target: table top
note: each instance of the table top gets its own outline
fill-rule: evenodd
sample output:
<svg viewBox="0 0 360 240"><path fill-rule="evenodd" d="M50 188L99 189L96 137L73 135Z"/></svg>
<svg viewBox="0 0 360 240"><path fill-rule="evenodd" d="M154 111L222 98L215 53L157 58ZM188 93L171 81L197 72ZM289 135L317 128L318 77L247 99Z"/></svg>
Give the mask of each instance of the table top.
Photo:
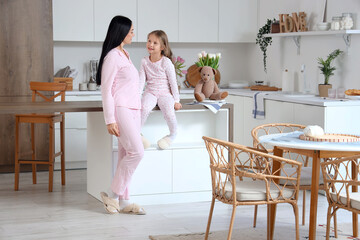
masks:
<svg viewBox="0 0 360 240"><path fill-rule="evenodd" d="M304 133L301 131L295 131L295 132L275 134L264 135L259 137L260 143L264 143L269 144L273 146L288 148L299 149L314 150L337 151L360 151L360 142L343 143L333 142L323 142L307 141L299 139L299 136Z"/></svg>
<svg viewBox="0 0 360 240"><path fill-rule="evenodd" d="M63 112L92 112L103 111L102 106L102 101L67 101L63 102L0 102L0 114L12 114L35 113ZM188 105L187 103L193 102L193 100L187 99L182 99L181 102L183 106L182 110L189 110L208 109L202 105ZM229 109L232 113L233 108L233 104L227 103L222 106L223 109ZM159 110L159 108L155 106L154 110Z"/></svg>

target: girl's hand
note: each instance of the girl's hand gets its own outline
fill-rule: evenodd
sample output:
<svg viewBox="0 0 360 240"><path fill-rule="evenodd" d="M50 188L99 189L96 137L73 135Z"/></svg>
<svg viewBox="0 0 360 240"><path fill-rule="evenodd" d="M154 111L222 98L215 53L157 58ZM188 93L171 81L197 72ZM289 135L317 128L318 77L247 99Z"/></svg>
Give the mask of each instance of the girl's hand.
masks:
<svg viewBox="0 0 360 240"><path fill-rule="evenodd" d="M112 123L107 125L107 129L109 133L109 134L114 135L117 137L121 136L120 135L119 129L117 123Z"/></svg>
<svg viewBox="0 0 360 240"><path fill-rule="evenodd" d="M176 110L180 110L182 108L182 104L180 103L175 103L174 106L175 111Z"/></svg>

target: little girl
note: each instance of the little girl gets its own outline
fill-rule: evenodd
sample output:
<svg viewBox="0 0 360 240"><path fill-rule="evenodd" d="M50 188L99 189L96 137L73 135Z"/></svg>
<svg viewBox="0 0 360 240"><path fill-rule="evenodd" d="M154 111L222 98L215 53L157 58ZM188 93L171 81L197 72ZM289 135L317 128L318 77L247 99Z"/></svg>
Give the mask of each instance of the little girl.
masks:
<svg viewBox="0 0 360 240"><path fill-rule="evenodd" d="M141 124L143 125L151 111L157 104L162 112L169 128L171 134L165 136L157 142L160 149L165 149L169 147L175 139L177 132L177 123L175 114L175 110L179 110L183 107L180 103L178 88L176 79L175 68L171 60L172 58L172 52L169 46L167 35L163 30L155 30L148 34L147 49L150 55L142 59L139 75L140 75L140 81L143 85L146 81L146 86L142 97Z"/></svg>

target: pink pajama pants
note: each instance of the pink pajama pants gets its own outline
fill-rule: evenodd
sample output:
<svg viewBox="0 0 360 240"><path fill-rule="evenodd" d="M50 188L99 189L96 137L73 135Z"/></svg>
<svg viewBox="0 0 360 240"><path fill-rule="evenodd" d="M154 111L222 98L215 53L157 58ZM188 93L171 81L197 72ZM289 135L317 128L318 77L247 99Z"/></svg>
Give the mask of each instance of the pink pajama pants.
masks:
<svg viewBox="0 0 360 240"><path fill-rule="evenodd" d="M111 189L114 193L118 194L120 199L129 200L129 187L131 180L133 174L144 155L144 150L142 142L140 133L141 123L140 119L141 111L139 110L122 107L116 107L116 121L118 125L120 134L118 138L118 161L116 170L111 185Z"/></svg>
<svg viewBox="0 0 360 240"><path fill-rule="evenodd" d="M169 128L170 132L170 136L176 136L177 132L177 123L174 106L175 102L173 96L169 93L163 94L165 93L160 94L154 93L147 91L145 91L142 98L141 121L141 126L143 126L151 111L156 105L157 104L162 112Z"/></svg>

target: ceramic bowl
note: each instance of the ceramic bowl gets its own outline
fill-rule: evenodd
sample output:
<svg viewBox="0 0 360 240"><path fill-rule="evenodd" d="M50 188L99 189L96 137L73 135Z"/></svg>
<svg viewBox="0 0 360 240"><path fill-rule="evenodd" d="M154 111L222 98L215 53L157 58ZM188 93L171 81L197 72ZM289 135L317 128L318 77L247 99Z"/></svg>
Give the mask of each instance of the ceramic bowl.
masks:
<svg viewBox="0 0 360 240"><path fill-rule="evenodd" d="M321 23L317 23L317 30L322 31L326 31L330 29L331 24L328 22L319 22Z"/></svg>

